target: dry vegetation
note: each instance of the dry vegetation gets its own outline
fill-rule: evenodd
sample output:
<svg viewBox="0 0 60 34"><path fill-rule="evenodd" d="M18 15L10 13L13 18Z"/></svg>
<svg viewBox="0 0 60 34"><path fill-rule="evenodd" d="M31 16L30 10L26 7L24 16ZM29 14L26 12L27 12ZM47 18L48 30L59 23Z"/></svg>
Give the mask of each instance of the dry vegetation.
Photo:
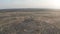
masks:
<svg viewBox="0 0 60 34"><path fill-rule="evenodd" d="M50 12L46 11L44 12L40 11L42 12L38 11L40 12L0 12L0 34L60 34L60 26L59 28L60 24L60 17L58 13L60 12L55 13L57 12Z"/></svg>

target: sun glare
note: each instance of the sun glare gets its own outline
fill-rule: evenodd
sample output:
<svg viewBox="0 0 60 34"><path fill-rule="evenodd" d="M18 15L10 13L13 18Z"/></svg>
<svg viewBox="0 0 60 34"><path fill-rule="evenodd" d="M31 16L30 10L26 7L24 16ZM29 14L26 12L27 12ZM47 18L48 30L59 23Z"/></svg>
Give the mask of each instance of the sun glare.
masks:
<svg viewBox="0 0 60 34"><path fill-rule="evenodd" d="M60 1L59 3L60 0L55 0L52 2L54 6L54 8L58 8L59 10L60 6Z"/></svg>

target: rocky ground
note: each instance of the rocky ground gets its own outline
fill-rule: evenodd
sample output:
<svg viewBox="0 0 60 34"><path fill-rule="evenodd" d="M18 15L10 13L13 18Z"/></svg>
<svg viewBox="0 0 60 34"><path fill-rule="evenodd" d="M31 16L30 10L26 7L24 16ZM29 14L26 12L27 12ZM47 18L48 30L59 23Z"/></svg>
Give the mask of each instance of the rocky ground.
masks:
<svg viewBox="0 0 60 34"><path fill-rule="evenodd" d="M23 21L19 23L18 22L16 23L6 24L0 27L0 34L60 34L60 29L59 29L53 25L49 24L45 22L39 21L37 21L32 18L27 18L29 19L26 19Z"/></svg>

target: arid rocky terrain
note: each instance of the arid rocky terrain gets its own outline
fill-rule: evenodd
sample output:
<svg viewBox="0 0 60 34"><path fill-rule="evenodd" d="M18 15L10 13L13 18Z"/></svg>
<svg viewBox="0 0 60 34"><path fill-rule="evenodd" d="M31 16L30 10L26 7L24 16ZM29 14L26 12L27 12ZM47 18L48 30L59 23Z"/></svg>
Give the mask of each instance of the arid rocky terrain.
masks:
<svg viewBox="0 0 60 34"><path fill-rule="evenodd" d="M51 11L53 10L49 11L44 10L46 11L44 11L40 10L42 11L38 10L0 10L0 34L60 34L60 12L58 11ZM35 12L34 13L34 11L35 11Z"/></svg>

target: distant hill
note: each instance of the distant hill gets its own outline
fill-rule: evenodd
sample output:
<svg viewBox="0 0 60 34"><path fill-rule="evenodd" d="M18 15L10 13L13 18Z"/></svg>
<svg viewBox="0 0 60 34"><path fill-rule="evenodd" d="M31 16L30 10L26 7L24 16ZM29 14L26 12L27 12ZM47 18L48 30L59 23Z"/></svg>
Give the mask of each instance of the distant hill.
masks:
<svg viewBox="0 0 60 34"><path fill-rule="evenodd" d="M26 9L4 9L0 10L0 12L13 12L17 11L22 12L30 12L41 11L51 11L53 9L44 9L32 8L26 8L28 9L24 8Z"/></svg>

